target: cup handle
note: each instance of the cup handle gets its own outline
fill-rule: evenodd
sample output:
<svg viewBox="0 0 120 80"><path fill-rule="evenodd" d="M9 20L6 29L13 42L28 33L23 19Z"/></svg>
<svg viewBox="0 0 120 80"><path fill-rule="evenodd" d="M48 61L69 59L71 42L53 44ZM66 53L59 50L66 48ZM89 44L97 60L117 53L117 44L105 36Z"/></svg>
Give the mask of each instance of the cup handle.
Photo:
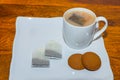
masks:
<svg viewBox="0 0 120 80"><path fill-rule="evenodd" d="M108 26L108 22L106 18L101 16L102 17L97 17L96 22L102 21L106 23L105 24L102 29L96 32L93 39L94 40L100 36L107 28Z"/></svg>

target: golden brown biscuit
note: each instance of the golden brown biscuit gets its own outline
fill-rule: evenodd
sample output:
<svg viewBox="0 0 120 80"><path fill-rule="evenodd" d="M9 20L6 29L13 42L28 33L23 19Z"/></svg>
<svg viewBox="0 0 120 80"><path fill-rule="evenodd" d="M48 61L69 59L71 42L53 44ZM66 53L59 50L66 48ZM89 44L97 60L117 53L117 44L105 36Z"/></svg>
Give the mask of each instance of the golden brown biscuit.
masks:
<svg viewBox="0 0 120 80"><path fill-rule="evenodd" d="M76 53L76 54L71 55L68 60L68 65L72 68L76 70L80 70L84 69L84 65L83 67L81 59L82 54L80 54Z"/></svg>
<svg viewBox="0 0 120 80"><path fill-rule="evenodd" d="M94 71L99 69L101 65L101 61L99 56L96 54L92 52L88 52L82 55L82 62L84 67L89 70Z"/></svg>

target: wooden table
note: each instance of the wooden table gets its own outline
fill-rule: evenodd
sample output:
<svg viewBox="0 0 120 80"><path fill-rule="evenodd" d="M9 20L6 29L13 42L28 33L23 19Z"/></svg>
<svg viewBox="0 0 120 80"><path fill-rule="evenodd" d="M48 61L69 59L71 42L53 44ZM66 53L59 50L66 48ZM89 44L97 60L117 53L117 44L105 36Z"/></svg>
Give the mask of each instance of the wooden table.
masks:
<svg viewBox="0 0 120 80"><path fill-rule="evenodd" d="M17 16L25 16L44 17L51 17L62 16L65 11L70 8L77 7L83 7L88 8L92 10L96 13L97 16L104 16L108 19L109 25L108 29L106 31L104 39L105 43L105 46L109 56L111 65L114 75L115 80L120 80L120 0L91 0L93 1L89 0L19 0L0 0L0 80L8 80L10 67L10 64L12 56L12 47L15 34L15 21Z"/></svg>

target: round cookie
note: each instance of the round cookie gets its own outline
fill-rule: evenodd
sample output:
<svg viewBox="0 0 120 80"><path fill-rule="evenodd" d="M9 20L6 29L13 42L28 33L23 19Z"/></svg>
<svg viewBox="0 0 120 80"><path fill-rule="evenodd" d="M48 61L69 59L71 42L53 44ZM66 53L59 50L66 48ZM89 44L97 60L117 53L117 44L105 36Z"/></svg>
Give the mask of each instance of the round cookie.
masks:
<svg viewBox="0 0 120 80"><path fill-rule="evenodd" d="M82 55L82 60L83 66L87 69L91 71L94 71L99 69L101 65L101 61L99 56L96 54L92 52L88 52Z"/></svg>
<svg viewBox="0 0 120 80"><path fill-rule="evenodd" d="M76 54L71 55L68 60L68 64L71 68L76 70L80 70L84 69L84 65L83 67L81 59L82 55L83 54L80 54L76 53Z"/></svg>

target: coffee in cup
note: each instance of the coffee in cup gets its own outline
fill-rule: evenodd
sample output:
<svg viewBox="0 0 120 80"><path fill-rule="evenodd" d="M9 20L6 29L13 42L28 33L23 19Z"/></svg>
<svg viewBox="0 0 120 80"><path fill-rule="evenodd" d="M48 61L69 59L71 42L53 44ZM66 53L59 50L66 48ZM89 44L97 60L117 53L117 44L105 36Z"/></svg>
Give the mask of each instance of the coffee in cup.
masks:
<svg viewBox="0 0 120 80"><path fill-rule="evenodd" d="M69 13L65 14L65 18L67 22L78 27L82 27L87 26L91 24L95 21L95 19L94 15L91 14L84 11L83 11L75 10L77 11L67 12Z"/></svg>

